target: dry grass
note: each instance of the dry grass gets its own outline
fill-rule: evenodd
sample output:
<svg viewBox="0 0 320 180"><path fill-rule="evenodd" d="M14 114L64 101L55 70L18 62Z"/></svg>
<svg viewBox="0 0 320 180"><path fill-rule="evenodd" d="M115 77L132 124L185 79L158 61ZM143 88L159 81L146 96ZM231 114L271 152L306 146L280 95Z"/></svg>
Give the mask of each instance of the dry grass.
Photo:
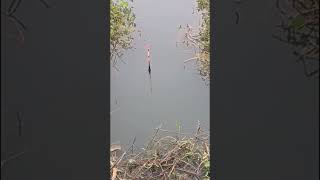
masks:
<svg viewBox="0 0 320 180"><path fill-rule="evenodd" d="M164 136L163 134L168 132L168 131L157 128L152 138L146 147L136 153L133 152L133 145L127 151L121 151L119 148L111 149L111 167L110 172L113 180L136 179L209 179L210 156L208 134L201 130L199 125L195 134L191 136L189 136L178 133L174 136Z"/></svg>

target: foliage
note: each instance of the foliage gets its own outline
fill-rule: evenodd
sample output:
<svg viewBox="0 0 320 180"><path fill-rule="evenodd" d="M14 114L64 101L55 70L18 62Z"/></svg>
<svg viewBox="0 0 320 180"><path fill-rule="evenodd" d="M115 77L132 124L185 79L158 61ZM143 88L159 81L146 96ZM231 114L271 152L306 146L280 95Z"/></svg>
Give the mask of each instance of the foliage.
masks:
<svg viewBox="0 0 320 180"><path fill-rule="evenodd" d="M210 7L209 0L197 0L198 6L198 11L201 11L202 13L202 18L203 22L202 22L199 35L200 35L200 40L202 45L201 49L204 51L209 53L210 51Z"/></svg>
<svg viewBox="0 0 320 180"><path fill-rule="evenodd" d="M117 57L118 57L122 56L123 52L123 50L126 50L132 48L132 42L133 38L131 35L135 28L135 15L132 10L133 8L129 6L129 3L124 0L111 0L110 9L110 43L111 59L113 62L113 66L114 64L115 66Z"/></svg>
<svg viewBox="0 0 320 180"><path fill-rule="evenodd" d="M193 33L192 29L188 24L187 27L187 31L185 35L187 41L183 41L188 47L190 43L192 45L198 50L195 54L195 57L194 57L184 61L187 62L191 60L196 60L197 65L198 63L198 68L200 75L204 81L208 84L210 79L210 4L209 0L197 0L197 9L201 14L201 25L199 28L199 32L195 33Z"/></svg>
<svg viewBox="0 0 320 180"><path fill-rule="evenodd" d="M199 69L200 73L204 78L204 79L208 81L210 77L210 4L209 0L197 0L198 6L198 11L202 11L202 22L199 34L200 47L199 47L201 51L199 57L200 67Z"/></svg>

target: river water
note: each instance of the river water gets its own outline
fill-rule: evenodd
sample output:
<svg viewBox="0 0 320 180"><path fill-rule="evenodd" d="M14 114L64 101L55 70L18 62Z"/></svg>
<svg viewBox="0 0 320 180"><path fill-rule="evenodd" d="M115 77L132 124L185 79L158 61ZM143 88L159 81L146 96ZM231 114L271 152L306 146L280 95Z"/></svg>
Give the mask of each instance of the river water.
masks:
<svg viewBox="0 0 320 180"><path fill-rule="evenodd" d="M202 129L209 130L209 87L202 79L197 70L197 65L192 61L184 63L185 60L194 57L194 50L179 42L183 41L183 30L179 30L179 26L185 27L188 23L195 30L199 28L201 18L196 9L196 0L164 0L160 1L152 0L134 0L131 4L136 17L136 30L141 32L141 37L139 32L134 34L134 48L126 51L117 65L118 71L111 67L111 111L111 142L119 142L125 146L136 136L136 145L143 145L161 123L163 129L177 131L177 122L181 123L181 131L185 133L191 133L195 132L199 121ZM151 77L149 76L147 59L147 47L150 47L151 63Z"/></svg>

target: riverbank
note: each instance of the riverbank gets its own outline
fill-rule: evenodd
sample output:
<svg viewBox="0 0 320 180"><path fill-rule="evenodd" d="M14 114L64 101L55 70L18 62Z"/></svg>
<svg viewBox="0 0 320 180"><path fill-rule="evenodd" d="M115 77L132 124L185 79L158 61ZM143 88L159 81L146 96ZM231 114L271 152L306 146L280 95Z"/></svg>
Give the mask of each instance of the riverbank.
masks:
<svg viewBox="0 0 320 180"><path fill-rule="evenodd" d="M157 128L151 139L144 148L137 150L134 149L134 142L127 150L122 150L120 145L111 147L110 154L110 165L111 167L110 172L113 180L120 179L210 179L209 175L210 167L209 134L203 131L198 127L194 135L188 135L181 133L174 133L174 135L166 135L173 133Z"/></svg>

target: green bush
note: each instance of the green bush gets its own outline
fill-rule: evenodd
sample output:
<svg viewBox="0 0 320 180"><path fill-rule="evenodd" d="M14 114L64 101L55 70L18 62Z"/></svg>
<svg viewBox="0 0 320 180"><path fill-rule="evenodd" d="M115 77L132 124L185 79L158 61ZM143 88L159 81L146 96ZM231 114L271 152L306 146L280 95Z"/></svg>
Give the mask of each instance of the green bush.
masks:
<svg viewBox="0 0 320 180"><path fill-rule="evenodd" d="M128 49L132 47L132 42L133 38L131 35L135 28L135 15L132 10L132 7L129 6L129 3L124 0L111 0L110 9L110 47L111 59L115 64L116 60L116 57L120 57L123 53L122 51Z"/></svg>

